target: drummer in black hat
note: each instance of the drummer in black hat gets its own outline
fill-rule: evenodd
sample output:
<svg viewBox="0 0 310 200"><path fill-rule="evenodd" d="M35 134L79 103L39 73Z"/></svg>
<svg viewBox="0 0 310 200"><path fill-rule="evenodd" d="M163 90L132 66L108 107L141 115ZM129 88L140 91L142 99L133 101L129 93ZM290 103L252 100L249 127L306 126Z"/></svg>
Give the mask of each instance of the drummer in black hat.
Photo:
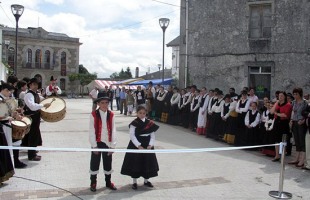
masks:
<svg viewBox="0 0 310 200"><path fill-rule="evenodd" d="M52 96L57 96L61 94L62 92L60 88L56 85L57 79L58 78L53 78L55 77L51 76L50 80L50 84L51 85L47 86L46 91L46 95L47 97Z"/></svg>
<svg viewBox="0 0 310 200"><path fill-rule="evenodd" d="M36 147L42 145L42 141L40 129L40 117L41 119L40 109L44 107L47 108L52 104L50 103L40 104L40 98L37 92L39 84L39 82L36 78L32 78L28 83L28 87L29 89L24 98L25 105L24 110L24 114L31 117L32 121L31 126L29 133L23 138L22 146ZM35 150L28 150L28 160L35 161L40 161L42 156L38 156Z"/></svg>
<svg viewBox="0 0 310 200"><path fill-rule="evenodd" d="M97 98L94 102L98 105L99 108L91 113L90 117L89 134L89 139L92 149L111 149L115 148L116 144L116 130L114 118L114 113L108 109L109 107L109 102L110 98L103 93L99 93ZM105 177L106 187L112 190L116 190L117 189L111 181L111 175L113 171L112 168L112 152L104 152L94 151L91 153L90 170L90 181L91 179L90 190L95 192L97 187L97 175L99 172L100 160L102 155L103 165Z"/></svg>

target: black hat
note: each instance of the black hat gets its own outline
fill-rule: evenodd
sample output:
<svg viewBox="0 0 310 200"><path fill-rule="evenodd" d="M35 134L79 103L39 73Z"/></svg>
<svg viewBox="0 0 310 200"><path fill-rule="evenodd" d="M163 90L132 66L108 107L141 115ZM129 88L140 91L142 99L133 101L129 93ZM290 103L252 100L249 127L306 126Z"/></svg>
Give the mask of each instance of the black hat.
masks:
<svg viewBox="0 0 310 200"><path fill-rule="evenodd" d="M51 76L50 81L56 81L58 79L56 78L55 80L53 76Z"/></svg>
<svg viewBox="0 0 310 200"><path fill-rule="evenodd" d="M151 81L147 84L152 85L153 85L153 82Z"/></svg>
<svg viewBox="0 0 310 200"><path fill-rule="evenodd" d="M37 78L31 78L28 83L27 86L29 87L30 84L34 83L39 84L39 82Z"/></svg>
<svg viewBox="0 0 310 200"><path fill-rule="evenodd" d="M219 95L223 95L223 91L222 90L218 90L217 93Z"/></svg>
<svg viewBox="0 0 310 200"><path fill-rule="evenodd" d="M0 90L2 90L6 89L11 90L16 89L11 85L9 84L2 81L1 80Z"/></svg>
<svg viewBox="0 0 310 200"><path fill-rule="evenodd" d="M102 100L108 100L109 102L110 98L106 95L108 94L101 92L99 92L97 98L94 102L94 103L98 103Z"/></svg>

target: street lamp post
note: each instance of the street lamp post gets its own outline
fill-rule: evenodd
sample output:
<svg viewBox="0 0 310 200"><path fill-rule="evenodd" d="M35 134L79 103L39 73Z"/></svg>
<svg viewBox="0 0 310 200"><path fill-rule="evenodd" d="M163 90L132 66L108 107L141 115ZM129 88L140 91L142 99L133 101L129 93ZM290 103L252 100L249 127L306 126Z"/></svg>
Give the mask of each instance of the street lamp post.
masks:
<svg viewBox="0 0 310 200"><path fill-rule="evenodd" d="M161 64L156 65L158 66L158 71L159 69L158 74L159 80L161 76L160 75Z"/></svg>
<svg viewBox="0 0 310 200"><path fill-rule="evenodd" d="M171 19L165 18L160 18L159 20L159 24L163 31L163 50L162 65L162 86L164 83L164 58L165 42L165 31L169 24L170 20Z"/></svg>
<svg viewBox="0 0 310 200"><path fill-rule="evenodd" d="M14 68L14 75L18 76L17 75L17 50L18 44L17 46L18 40L17 42L18 38L18 21L22 14L23 14L24 10L24 6L18 4L15 4L11 5L11 10L15 18L16 22L16 35L14 36L16 36L15 40L16 38L15 45L15 51Z"/></svg>

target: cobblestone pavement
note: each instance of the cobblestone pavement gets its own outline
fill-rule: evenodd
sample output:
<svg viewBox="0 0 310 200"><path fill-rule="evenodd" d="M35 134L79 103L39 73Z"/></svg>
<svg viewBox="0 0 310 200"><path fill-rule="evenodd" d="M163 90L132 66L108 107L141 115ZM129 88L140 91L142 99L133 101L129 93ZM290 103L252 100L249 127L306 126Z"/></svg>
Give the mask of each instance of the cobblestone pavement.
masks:
<svg viewBox="0 0 310 200"><path fill-rule="evenodd" d="M228 151L197 153L187 153L157 154L160 169L159 176L150 180L154 185L154 189L144 188L142 179L138 180L138 191L131 190L132 178L119 174L125 153L113 153L113 170L112 179L118 187L118 191L111 191L105 188L103 170L101 169L98 178L98 190L94 193L89 190L89 172L90 152L63 152L41 151L42 161L36 162L27 160L26 152L21 151L21 160L29 165L24 169L16 169L16 175L0 187L0 199L6 200L25 199L56 199L67 200L82 199L86 200L95 199L197 199L223 200L228 199L272 199L267 193L272 190L278 190L280 163L270 162L271 158L262 155L258 152L243 150ZM67 113L65 119L56 123L43 122L41 127L44 147L66 147L89 148L88 137L88 121L92 103L90 99L67 99ZM180 127L158 123L160 128L156 135L156 149L230 147L227 144L211 140ZM310 199L310 172L290 166L286 166L284 190L293 194L293 199ZM121 115L115 110L118 139L118 148L126 148L129 140L128 125L134 117Z"/></svg>

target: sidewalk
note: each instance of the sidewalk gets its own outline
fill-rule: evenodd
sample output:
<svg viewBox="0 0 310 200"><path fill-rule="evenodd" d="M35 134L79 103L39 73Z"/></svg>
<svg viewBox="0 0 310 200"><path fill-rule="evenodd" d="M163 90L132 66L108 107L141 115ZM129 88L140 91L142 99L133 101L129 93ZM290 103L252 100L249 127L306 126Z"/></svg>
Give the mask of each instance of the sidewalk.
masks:
<svg viewBox="0 0 310 200"><path fill-rule="evenodd" d="M131 188L132 181L130 177L121 175L120 171L125 153L113 153L113 170L112 179L118 187L118 191L111 191L105 188L102 166L98 178L98 190L94 193L89 190L89 172L90 152L59 152L43 151L39 153L43 159L39 162L27 161L26 152L21 152L21 160L29 165L24 169L16 169L15 177L6 182L0 189L0 200L23 199L60 199L65 200L82 199L86 200L95 199L193 199L209 199L216 200L233 199L237 200L244 199L274 199L268 196L269 191L278 189L280 164L271 162L271 158L252 151L240 150L230 151L195 153L157 154L160 169L159 176L150 180L154 185L154 189L149 189L142 186L144 180L138 179L138 190L134 192ZM66 99L67 105L67 113L65 119L56 123L43 122L41 126L44 147L50 147L89 148L88 135L88 122L92 103L90 99ZM181 127L158 123L160 128L156 135L156 149L178 149L199 148L230 147L226 144L207 139ZM293 194L293 199L310 199L310 172L286 165L284 190ZM119 111L115 111L118 143L117 148L126 148L129 141L128 125L134 117L120 115ZM50 184L50 185L27 180L18 177L30 179ZM62 189L68 190L79 197L74 196Z"/></svg>

